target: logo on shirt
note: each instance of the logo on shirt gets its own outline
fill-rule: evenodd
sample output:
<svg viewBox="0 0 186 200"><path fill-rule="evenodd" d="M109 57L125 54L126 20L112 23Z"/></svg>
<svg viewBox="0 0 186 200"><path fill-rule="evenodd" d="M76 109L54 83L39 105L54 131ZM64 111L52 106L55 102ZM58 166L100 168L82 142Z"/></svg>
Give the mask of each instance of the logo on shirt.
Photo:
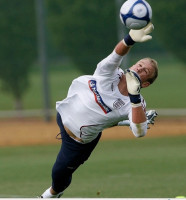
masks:
<svg viewBox="0 0 186 200"><path fill-rule="evenodd" d="M101 96L97 90L96 81L94 80L89 80L88 83L90 89L93 93L94 94L96 103L97 103L104 112L106 114L112 111L104 102L105 101L103 101Z"/></svg>
<svg viewBox="0 0 186 200"><path fill-rule="evenodd" d="M120 99L118 99L113 103L113 107L116 109L119 109L124 105L126 104Z"/></svg>

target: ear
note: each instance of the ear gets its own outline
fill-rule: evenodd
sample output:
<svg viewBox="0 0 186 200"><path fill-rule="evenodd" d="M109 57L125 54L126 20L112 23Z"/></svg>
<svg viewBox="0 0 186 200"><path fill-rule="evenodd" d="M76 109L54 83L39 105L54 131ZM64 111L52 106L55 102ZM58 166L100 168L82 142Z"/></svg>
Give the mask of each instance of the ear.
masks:
<svg viewBox="0 0 186 200"><path fill-rule="evenodd" d="M141 88L145 88L149 86L150 84L150 82L146 81L144 82L143 82L141 86L143 87Z"/></svg>

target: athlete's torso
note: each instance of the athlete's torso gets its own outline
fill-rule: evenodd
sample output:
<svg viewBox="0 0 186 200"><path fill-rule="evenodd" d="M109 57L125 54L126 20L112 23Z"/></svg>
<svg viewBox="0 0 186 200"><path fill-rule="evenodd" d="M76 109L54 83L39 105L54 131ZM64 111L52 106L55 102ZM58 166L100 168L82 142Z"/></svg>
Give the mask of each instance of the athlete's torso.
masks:
<svg viewBox="0 0 186 200"><path fill-rule="evenodd" d="M75 135L80 138L86 143L91 141L96 138L99 133L106 128L111 127L115 125L120 121L129 118L129 114L131 111L130 101L128 96L125 96L121 94L118 88L118 84L120 80L120 78L123 74L123 70L118 67L121 61L120 57L116 60L114 59L116 55L111 55L99 63L95 72L92 76L86 75L73 80L68 92L67 98L62 101L58 101L56 104L56 108L62 117L63 124Z"/></svg>

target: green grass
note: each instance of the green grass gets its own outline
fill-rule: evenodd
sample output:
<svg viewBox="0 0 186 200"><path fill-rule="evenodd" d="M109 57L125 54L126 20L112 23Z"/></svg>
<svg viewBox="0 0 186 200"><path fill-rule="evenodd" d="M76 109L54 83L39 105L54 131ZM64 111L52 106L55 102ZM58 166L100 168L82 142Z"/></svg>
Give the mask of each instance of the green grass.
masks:
<svg viewBox="0 0 186 200"><path fill-rule="evenodd" d="M146 89L142 89L142 93L145 98L147 102L147 107L152 108L186 108L186 85L185 83L186 69L183 64L174 59L160 59L156 58L159 62L159 76L157 80L153 85ZM65 65L66 66L55 66L50 70L49 75L49 82L50 96L51 108L55 108L56 101L60 100L65 98L69 87L73 79L83 74L73 67ZM30 87L24 96L23 101L25 109L39 109L43 108L43 101L42 78L40 73L37 69L31 73L30 82L31 82ZM0 110L9 110L13 109L13 99L11 96L1 92L0 97Z"/></svg>
<svg viewBox="0 0 186 200"><path fill-rule="evenodd" d="M173 198L179 195L186 195L185 189L186 183L185 175L186 177L186 136L176 136L178 137L152 138L147 138L113 141L101 141L88 161L77 170L73 176L73 180L71 186L65 191L64 198L86 197L93 198L97 198L97 192L100 192L99 197L104 198ZM42 193L51 183L50 175L52 166L61 145L48 145L45 146L11 147L1 148L0 155L1 159L0 170L0 197L34 197Z"/></svg>

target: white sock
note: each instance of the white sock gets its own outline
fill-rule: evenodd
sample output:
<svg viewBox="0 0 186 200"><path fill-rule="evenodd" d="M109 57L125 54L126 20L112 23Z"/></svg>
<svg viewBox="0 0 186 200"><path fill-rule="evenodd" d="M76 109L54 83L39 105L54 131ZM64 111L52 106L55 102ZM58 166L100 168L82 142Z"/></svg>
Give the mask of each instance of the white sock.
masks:
<svg viewBox="0 0 186 200"><path fill-rule="evenodd" d="M55 195L51 194L50 190L51 188L51 187L47 189L41 196L41 198L60 198L60 196L64 193L62 192L61 192Z"/></svg>

